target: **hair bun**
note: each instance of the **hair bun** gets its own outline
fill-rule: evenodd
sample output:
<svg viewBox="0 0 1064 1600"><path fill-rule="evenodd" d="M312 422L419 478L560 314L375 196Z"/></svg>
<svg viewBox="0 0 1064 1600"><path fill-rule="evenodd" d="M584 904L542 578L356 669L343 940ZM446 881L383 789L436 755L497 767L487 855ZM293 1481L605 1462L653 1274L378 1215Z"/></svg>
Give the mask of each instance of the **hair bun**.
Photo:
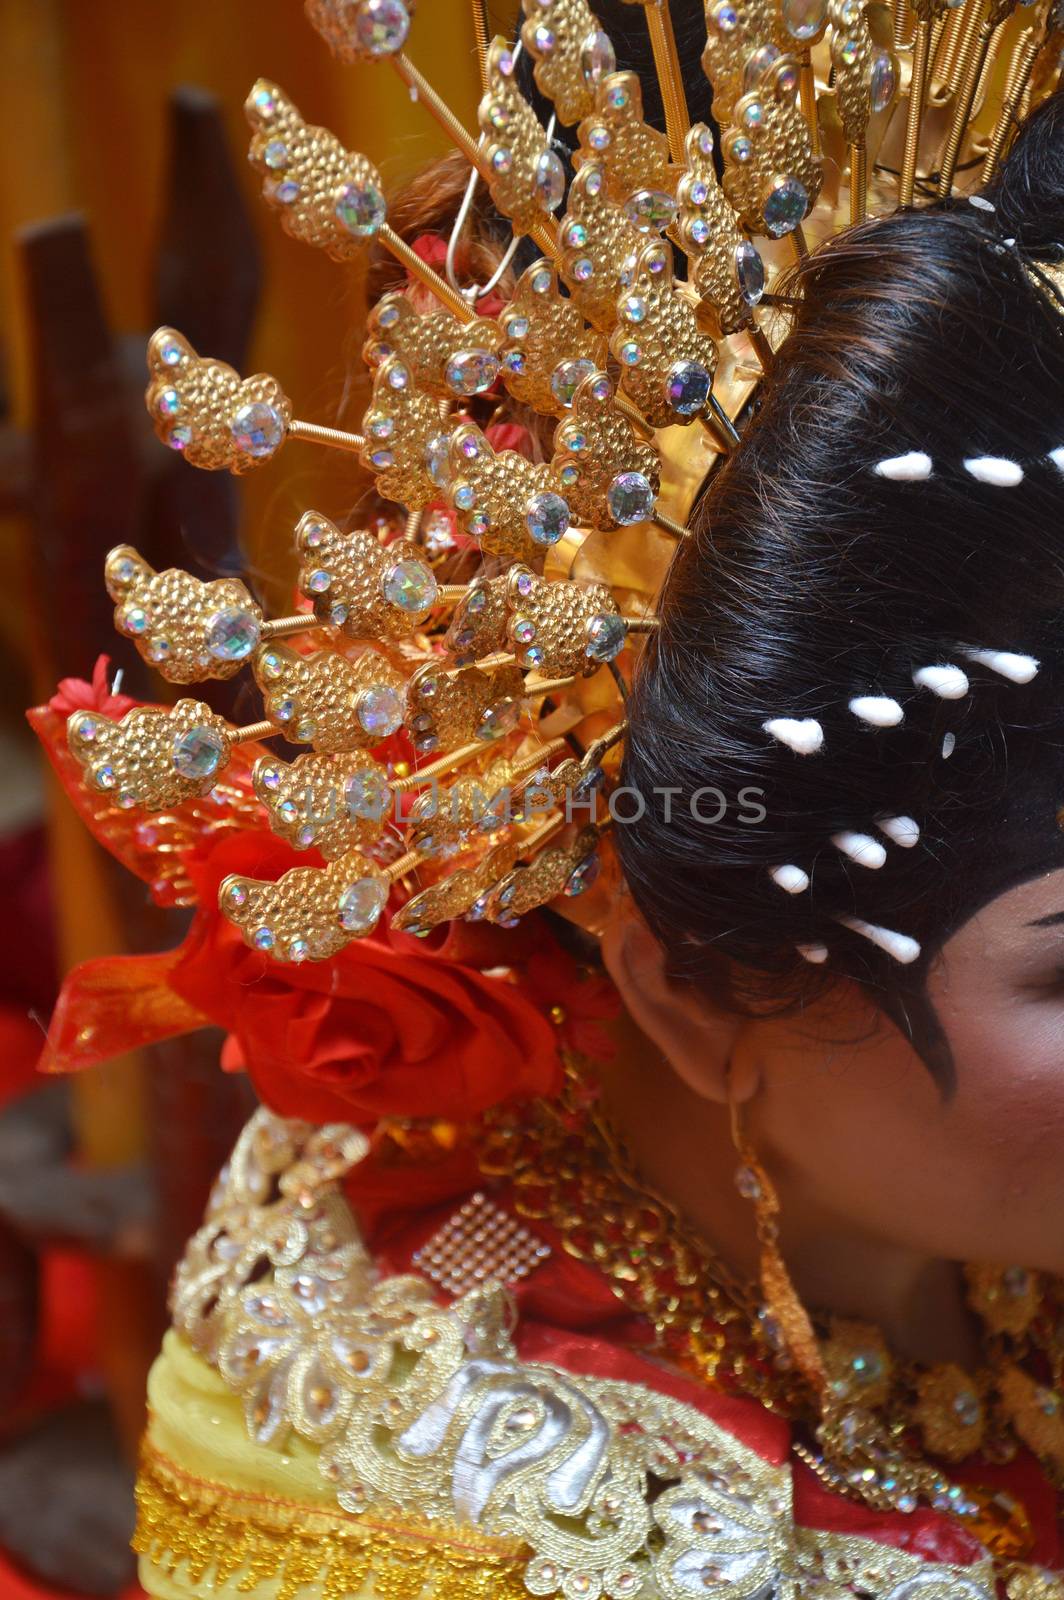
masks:
<svg viewBox="0 0 1064 1600"><path fill-rule="evenodd" d="M984 194L995 205L1003 235L1014 238L1023 250L1040 258L1054 260L1064 257L1064 91L1058 88L1027 120L1013 144L996 177Z"/></svg>

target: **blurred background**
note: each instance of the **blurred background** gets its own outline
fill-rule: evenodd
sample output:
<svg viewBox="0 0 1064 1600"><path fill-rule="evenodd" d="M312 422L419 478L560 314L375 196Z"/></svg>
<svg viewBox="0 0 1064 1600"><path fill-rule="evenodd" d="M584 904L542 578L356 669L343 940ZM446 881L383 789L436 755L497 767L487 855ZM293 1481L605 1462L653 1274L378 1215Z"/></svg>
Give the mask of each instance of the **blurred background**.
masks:
<svg viewBox="0 0 1064 1600"><path fill-rule="evenodd" d="M142 1422L144 1377L164 1324L166 1282L175 1256L199 1221L208 1187L248 1109L246 1085L217 1071L218 1036L194 1035L71 1080L37 1079L34 1070L61 973L91 956L169 948L180 940L188 914L151 907L143 887L93 843L40 757L24 708L49 700L61 679L90 679L101 653L132 695L161 699L130 644L114 635L101 562L113 544L131 542L157 567L192 564L204 577L245 569L268 607L291 610L291 529L308 505L342 521L360 491L351 458L295 444L264 471L239 480L192 471L155 441L142 405L145 338L158 323L175 324L200 351L279 376L299 417L356 428L366 397L359 374L363 276L289 240L258 198L241 106L257 76L280 83L306 117L372 157L393 194L415 167L442 151L441 135L387 68L343 68L305 21L299 0L184 0L176 6L133 0L0 0L0 102L7 111L0 192L0 878L4 961L0 962L0 1600L92 1594L139 1595L128 1550L133 1459ZM474 126L478 76L465 0L422 0L413 55L467 126ZM510 27L515 3L489 6L492 31ZM216 707L240 719L240 695L224 689ZM60 710L73 709L81 690L67 687Z"/></svg>

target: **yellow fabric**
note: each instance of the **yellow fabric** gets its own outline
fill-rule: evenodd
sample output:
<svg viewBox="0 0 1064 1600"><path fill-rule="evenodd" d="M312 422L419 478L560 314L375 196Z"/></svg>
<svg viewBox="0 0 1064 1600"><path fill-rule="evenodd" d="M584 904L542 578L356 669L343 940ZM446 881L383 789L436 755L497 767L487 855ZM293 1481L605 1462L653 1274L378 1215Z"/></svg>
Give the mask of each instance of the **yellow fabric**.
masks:
<svg viewBox="0 0 1064 1600"><path fill-rule="evenodd" d="M139 1515L136 1541L142 1586L156 1600L213 1600L249 1594L253 1600L333 1600L342 1595L347 1600L522 1600L526 1593L520 1576L529 1554L518 1542L487 1537L472 1530L413 1521L387 1525L338 1512L334 1493L320 1474L316 1447L292 1436L280 1450L255 1444L248 1438L241 1404L218 1375L179 1335L169 1332L149 1379L150 1419L138 1489Z"/></svg>

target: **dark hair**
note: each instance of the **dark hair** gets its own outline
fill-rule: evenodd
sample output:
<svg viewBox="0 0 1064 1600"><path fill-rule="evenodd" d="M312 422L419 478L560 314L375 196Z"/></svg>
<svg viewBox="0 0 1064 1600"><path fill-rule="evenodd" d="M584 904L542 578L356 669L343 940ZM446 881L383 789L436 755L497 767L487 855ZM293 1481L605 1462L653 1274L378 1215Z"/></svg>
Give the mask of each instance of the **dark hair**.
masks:
<svg viewBox="0 0 1064 1600"><path fill-rule="evenodd" d="M929 959L953 926L1022 870L1033 828L1044 860L1061 847L1056 808L1064 789L1064 474L1047 453L1064 444L1064 316L1049 284L1032 282L1030 264L1064 259L1064 99L1059 91L1032 116L979 208L962 199L869 221L846 231L800 264L787 291L798 299L794 320L741 444L710 485L677 553L661 599L661 629L644 650L631 699L622 781L645 795L646 816L614 832L632 896L666 950L673 974L699 982L732 1006L794 1000L839 972L864 982L945 1075L932 1018L913 1024ZM840 829L871 833L882 815L911 815L922 829L916 849L891 846L882 871L858 866L830 843ZM1043 664L1028 687L1010 683L957 654L960 645L1030 653ZM908 969L836 920L845 914L919 939L921 959ZM913 669L947 661L964 667L972 690L962 701L944 701L913 685ZM771 717L818 718L825 733L820 752L802 757L763 731ZM906 712L900 727L873 730L847 710L853 695L892 695ZM1021 463L1024 481L1011 489L976 481L963 463L984 455ZM928 481L895 482L874 473L878 461L922 451L934 461ZM712 784L729 800L724 816L710 827L691 816L689 795ZM807 893L785 894L769 874L781 863L797 863L812 879ZM742 820L741 790L761 789L767 814L759 826ZM799 944L826 944L830 961L814 968L795 950ZM655 786L679 787L668 805Z"/></svg>

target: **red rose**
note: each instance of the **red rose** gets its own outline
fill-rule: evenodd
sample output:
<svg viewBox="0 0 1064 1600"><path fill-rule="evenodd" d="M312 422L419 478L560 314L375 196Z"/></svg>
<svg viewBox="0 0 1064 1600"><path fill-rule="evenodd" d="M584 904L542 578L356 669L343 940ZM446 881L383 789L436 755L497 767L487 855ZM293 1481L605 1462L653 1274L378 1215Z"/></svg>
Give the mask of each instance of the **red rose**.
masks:
<svg viewBox="0 0 1064 1600"><path fill-rule="evenodd" d="M227 840L198 874L200 906L188 952L170 980L176 992L230 1032L222 1065L246 1069L263 1101L281 1114L367 1124L385 1115L464 1119L510 1097L549 1093L557 1087L559 1064L552 1025L512 982L429 955L394 949L382 938L356 941L328 963L278 964L247 948L238 932L215 909L218 883L231 871L274 879L300 858L272 835Z"/></svg>

